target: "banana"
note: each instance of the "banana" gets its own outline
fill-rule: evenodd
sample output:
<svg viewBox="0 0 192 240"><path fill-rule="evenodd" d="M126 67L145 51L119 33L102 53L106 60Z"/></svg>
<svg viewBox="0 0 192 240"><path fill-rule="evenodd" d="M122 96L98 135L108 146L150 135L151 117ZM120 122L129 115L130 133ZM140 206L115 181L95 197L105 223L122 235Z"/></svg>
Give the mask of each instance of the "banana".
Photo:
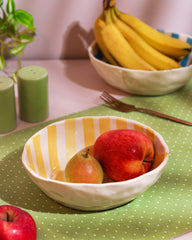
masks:
<svg viewBox="0 0 192 240"><path fill-rule="evenodd" d="M104 44L101 36L101 32L104 27L105 27L104 16L104 11L101 16L96 19L94 26L94 31L95 39L99 48L106 59L110 64L118 66L119 65L112 56L107 49Z"/></svg>
<svg viewBox="0 0 192 240"><path fill-rule="evenodd" d="M180 59L186 55L191 51L191 47L188 43L164 34L151 27L137 18L129 14L123 13L118 10L116 6L114 6L115 11L117 16L123 21L136 31L139 34L152 46L156 49L165 54L171 57L176 59Z"/></svg>
<svg viewBox="0 0 192 240"><path fill-rule="evenodd" d="M127 40L133 48L138 55L155 68L159 70L165 70L169 69L178 68L182 66L177 62L171 58L163 54L155 49L150 45L138 34L130 27L120 19L116 16L114 9L115 8L111 8L111 14L114 25L115 25Z"/></svg>
<svg viewBox="0 0 192 240"><path fill-rule="evenodd" d="M156 70L156 69L142 59L133 49L128 42L121 33L115 26L112 21L110 12L109 10L105 10L105 21L106 21L105 26L102 30L101 33L102 38L105 45L108 50L118 63L123 67L131 69L150 70Z"/></svg>

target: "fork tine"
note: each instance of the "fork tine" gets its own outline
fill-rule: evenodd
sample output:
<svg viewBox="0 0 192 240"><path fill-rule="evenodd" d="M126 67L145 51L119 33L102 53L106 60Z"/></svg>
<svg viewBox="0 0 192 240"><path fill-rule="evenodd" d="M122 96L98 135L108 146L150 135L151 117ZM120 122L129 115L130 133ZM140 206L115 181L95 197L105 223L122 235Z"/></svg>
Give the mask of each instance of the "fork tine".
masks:
<svg viewBox="0 0 192 240"><path fill-rule="evenodd" d="M119 110L118 108L114 103L107 99L103 96L101 95L100 97L103 101L114 109ZM120 111L121 111L121 110L120 109Z"/></svg>
<svg viewBox="0 0 192 240"><path fill-rule="evenodd" d="M114 99L111 98L111 94L110 96L107 92L103 92L102 95L103 97L112 103L113 101L114 103Z"/></svg>
<svg viewBox="0 0 192 240"><path fill-rule="evenodd" d="M111 99L104 95L101 95L100 97L103 101L111 106L115 106L114 101L111 101Z"/></svg>
<svg viewBox="0 0 192 240"><path fill-rule="evenodd" d="M104 91L102 94L103 96L109 100L114 104L115 104L116 107L123 107L129 110L131 109L129 108L135 109L135 106L130 104L127 104L117 99L111 95L107 92Z"/></svg>
<svg viewBox="0 0 192 240"><path fill-rule="evenodd" d="M128 104L124 103L113 97L108 93L107 92L103 92L100 97L102 100L113 108L119 111L124 112L129 112L137 110L135 106L133 105Z"/></svg>
<svg viewBox="0 0 192 240"><path fill-rule="evenodd" d="M102 94L102 96L106 99L112 104L117 107L120 105L124 104L117 99L113 97L108 93L104 91Z"/></svg>
<svg viewBox="0 0 192 240"><path fill-rule="evenodd" d="M112 96L107 92L104 91L103 94L103 96L109 100L114 102L118 102L118 100Z"/></svg>
<svg viewBox="0 0 192 240"><path fill-rule="evenodd" d="M129 105L124 106L126 105L125 104L120 102L121 101L117 101L117 99L113 98L111 95L106 92L103 92L100 97L103 101L114 109L118 111L124 112L128 112L131 110L127 108L129 108Z"/></svg>
<svg viewBox="0 0 192 240"><path fill-rule="evenodd" d="M115 98L107 92L105 91L103 92L104 96L105 96L111 99L112 100L117 101L117 99Z"/></svg>

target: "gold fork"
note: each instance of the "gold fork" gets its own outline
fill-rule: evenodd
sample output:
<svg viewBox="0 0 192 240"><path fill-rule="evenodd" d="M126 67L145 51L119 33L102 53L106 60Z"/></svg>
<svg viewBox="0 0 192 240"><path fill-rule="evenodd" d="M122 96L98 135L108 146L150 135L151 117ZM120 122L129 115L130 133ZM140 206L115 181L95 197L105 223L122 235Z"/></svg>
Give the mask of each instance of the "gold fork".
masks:
<svg viewBox="0 0 192 240"><path fill-rule="evenodd" d="M133 105L127 104L120 101L112 96L108 93L104 91L101 95L100 97L103 101L114 109L121 112L127 112L136 111L144 113L146 113L160 117L166 119L179 123L187 125L192 126L192 123L187 121L182 120L168 115L164 114L151 110L143 108L136 107Z"/></svg>

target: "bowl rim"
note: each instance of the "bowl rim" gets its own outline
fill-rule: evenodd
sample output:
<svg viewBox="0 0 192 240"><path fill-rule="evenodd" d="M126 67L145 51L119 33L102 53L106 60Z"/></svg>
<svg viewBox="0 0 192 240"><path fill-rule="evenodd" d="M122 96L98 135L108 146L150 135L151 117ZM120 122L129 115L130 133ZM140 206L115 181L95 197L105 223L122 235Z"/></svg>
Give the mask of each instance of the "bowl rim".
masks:
<svg viewBox="0 0 192 240"><path fill-rule="evenodd" d="M138 71L136 72L143 73L150 73L152 72L153 74L160 73L166 73L171 71L172 72L176 72L182 69L192 68L192 63L189 65L184 66L184 67L171 69L163 70L158 70L154 71L148 70L132 69L126 68L119 66L113 65L95 57L92 50L94 45L97 45L96 40L93 40L91 44L88 47L88 53L90 58L95 59L93 60L108 67L110 67L114 69L133 72ZM190 38L191 40L192 38L192 36L191 36L187 34L183 34L181 33L179 34ZM168 33L174 33L172 32L165 32ZM192 49L191 52L188 54L192 54Z"/></svg>
<svg viewBox="0 0 192 240"><path fill-rule="evenodd" d="M145 176L149 176L154 174L159 171L159 167L160 168L164 169L169 159L169 148L161 134L156 131L147 125L135 120L114 116L106 115L104 116L85 116L73 118L69 118L71 119L78 119L80 120L84 118L90 118L88 117L95 118L104 118L108 117L114 119L121 119L125 120L129 122L136 123L143 126L143 127L153 131L163 145L165 149L165 153L166 151L168 153L160 164L155 168L149 171L144 174L129 180L113 182L101 183L101 184L81 183L74 183L59 181L52 179L48 178L44 178L36 174L35 172L31 171L25 163L24 155L24 151L25 147L31 139L32 138L37 135L43 131L48 127L52 125L64 123L66 119L67 120L68 120L68 118L63 120L57 121L50 124L49 124L38 131L29 138L26 142L23 148L22 156L21 157L22 163L28 174L32 175L35 178L48 183L54 183L58 184L62 186L86 186L99 188L103 188L107 186L115 186L122 185L130 183L137 181L141 181Z"/></svg>

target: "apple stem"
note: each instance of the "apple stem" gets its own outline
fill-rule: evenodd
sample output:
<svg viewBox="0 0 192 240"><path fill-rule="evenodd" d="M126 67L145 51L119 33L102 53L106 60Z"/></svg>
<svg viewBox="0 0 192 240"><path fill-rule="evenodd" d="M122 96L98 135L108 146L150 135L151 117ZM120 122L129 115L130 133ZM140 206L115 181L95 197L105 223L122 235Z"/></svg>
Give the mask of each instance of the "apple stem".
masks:
<svg viewBox="0 0 192 240"><path fill-rule="evenodd" d="M6 212L6 217L5 221L10 222L10 217L8 212Z"/></svg>
<svg viewBox="0 0 192 240"><path fill-rule="evenodd" d="M153 162L153 160L150 161L146 160L142 161L144 162L148 162L149 163Z"/></svg>
<svg viewBox="0 0 192 240"><path fill-rule="evenodd" d="M142 162L152 163L148 171L150 171L152 169L155 159L154 157L151 161L145 160Z"/></svg>

